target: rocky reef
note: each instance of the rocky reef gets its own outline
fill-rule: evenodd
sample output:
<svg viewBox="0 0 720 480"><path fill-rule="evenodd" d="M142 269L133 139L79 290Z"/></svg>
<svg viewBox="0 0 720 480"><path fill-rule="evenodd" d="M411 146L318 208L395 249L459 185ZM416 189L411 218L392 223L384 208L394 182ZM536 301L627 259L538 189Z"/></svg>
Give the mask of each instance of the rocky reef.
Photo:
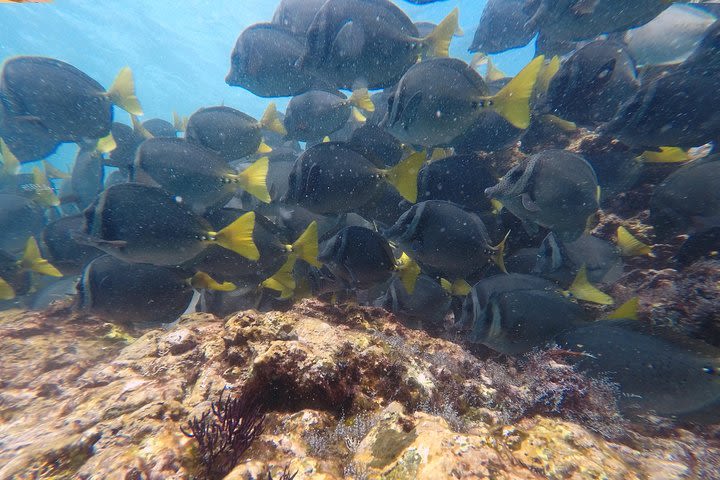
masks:
<svg viewBox="0 0 720 480"><path fill-rule="evenodd" d="M683 426L649 417L640 421L624 419L615 408L615 387L585 378L566 364L563 351L552 350L513 360L467 350L459 344L407 328L382 310L353 306L337 306L306 299L287 312L239 312L224 319L205 314L187 315L173 326L139 331L125 330L92 317L77 316L61 305L44 313L4 312L0 318L0 479L182 479L208 478L200 463L197 443L180 430L193 418L199 418L223 394L230 396L252 391L265 412L261 432L225 478L229 480L281 478L310 479L512 479L569 478L626 479L715 478L720 468L719 428Z"/></svg>

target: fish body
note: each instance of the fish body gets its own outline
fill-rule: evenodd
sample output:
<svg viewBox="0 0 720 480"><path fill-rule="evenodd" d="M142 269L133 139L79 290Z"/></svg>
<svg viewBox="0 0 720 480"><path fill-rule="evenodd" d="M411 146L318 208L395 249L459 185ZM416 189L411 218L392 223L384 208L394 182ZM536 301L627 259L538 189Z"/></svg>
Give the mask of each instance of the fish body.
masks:
<svg viewBox="0 0 720 480"><path fill-rule="evenodd" d="M495 184L496 179L489 165L479 159L474 155L455 155L433 161L423 166L418 175L418 197L421 201L430 200L444 200L457 204L470 211L479 212L493 210L489 200L484 194L484 190Z"/></svg>
<svg viewBox="0 0 720 480"><path fill-rule="evenodd" d="M329 92L317 90L313 90L292 98L288 105L284 122L289 138L305 141L316 141L341 129L349 119L352 112L352 104L345 97Z"/></svg>
<svg viewBox="0 0 720 480"><path fill-rule="evenodd" d="M526 12L524 8L528 0L489 0L486 4L483 11L470 48L470 52L482 52L486 54L494 54L527 45L536 34L535 29L528 27L528 23L532 16Z"/></svg>
<svg viewBox="0 0 720 480"><path fill-rule="evenodd" d="M187 123L186 136L187 141L214 151L228 162L240 159L256 153L262 141L261 124L254 118L242 112L227 106L216 106L201 109L191 115Z"/></svg>
<svg viewBox="0 0 720 480"><path fill-rule="evenodd" d="M375 301L375 305L385 308L402 318L417 322L419 327L431 329L441 327L447 314L450 310L452 302L452 295L442 287L438 281L426 275L420 275L417 279L412 293L408 293L399 277L393 278L383 296Z"/></svg>
<svg viewBox="0 0 720 480"><path fill-rule="evenodd" d="M15 194L0 194L0 233L0 249L13 254L21 251L28 237L36 235L41 232L45 225L45 216L42 208L29 198Z"/></svg>
<svg viewBox="0 0 720 480"><path fill-rule="evenodd" d="M276 9L271 23L283 26L291 32L296 35L304 36L308 30L317 13L327 0L281 0Z"/></svg>
<svg viewBox="0 0 720 480"><path fill-rule="evenodd" d="M47 253L47 259L65 275L76 275L81 273L86 264L105 253L100 250L78 242L75 235L83 230L84 217L79 214L75 215L62 217L50 223L43 229L41 237L43 250Z"/></svg>

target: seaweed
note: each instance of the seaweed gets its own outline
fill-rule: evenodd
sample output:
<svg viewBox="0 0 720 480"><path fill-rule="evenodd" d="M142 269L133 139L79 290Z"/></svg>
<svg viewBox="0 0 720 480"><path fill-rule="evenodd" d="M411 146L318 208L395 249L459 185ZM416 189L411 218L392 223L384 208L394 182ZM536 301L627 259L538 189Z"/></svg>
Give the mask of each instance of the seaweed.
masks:
<svg viewBox="0 0 720 480"><path fill-rule="evenodd" d="M182 433L187 436L196 440L199 453L199 462L209 479L222 478L235 467L240 457L263 432L265 417L265 406L251 390L234 398L224 398L222 392L217 402L212 402L210 410L203 413L200 417L196 417L189 421L186 427L181 427Z"/></svg>

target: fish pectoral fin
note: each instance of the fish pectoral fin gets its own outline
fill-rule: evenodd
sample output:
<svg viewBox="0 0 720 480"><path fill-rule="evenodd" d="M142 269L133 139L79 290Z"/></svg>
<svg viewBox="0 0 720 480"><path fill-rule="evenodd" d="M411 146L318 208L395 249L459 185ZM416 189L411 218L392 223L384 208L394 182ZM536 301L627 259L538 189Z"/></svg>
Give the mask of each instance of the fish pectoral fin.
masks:
<svg viewBox="0 0 720 480"><path fill-rule="evenodd" d="M541 209L528 193L523 193L521 196L521 201L524 208L530 212L535 213L540 211Z"/></svg>
<svg viewBox="0 0 720 480"><path fill-rule="evenodd" d="M334 39L332 47L333 54L340 58L354 58L359 57L362 53L365 42L365 33L362 27L350 20L341 27Z"/></svg>
<svg viewBox="0 0 720 480"><path fill-rule="evenodd" d="M599 0L576 0L571 8L571 10L575 15L580 16L591 15L595 10L599 4Z"/></svg>

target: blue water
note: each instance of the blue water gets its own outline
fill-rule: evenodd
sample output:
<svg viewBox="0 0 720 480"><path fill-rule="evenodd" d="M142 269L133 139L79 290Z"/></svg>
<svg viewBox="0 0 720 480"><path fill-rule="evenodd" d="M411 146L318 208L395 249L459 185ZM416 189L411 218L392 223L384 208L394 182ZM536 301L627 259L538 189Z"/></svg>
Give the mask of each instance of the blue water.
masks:
<svg viewBox="0 0 720 480"><path fill-rule="evenodd" d="M199 108L224 103L259 118L269 101L259 98L243 89L226 85L224 79L229 69L231 52L240 33L252 24L271 20L277 1L261 0L57 0L52 4L0 5L0 25L13 27L0 29L0 58L17 55L38 55L58 58L77 67L105 86L109 86L120 68L128 64L134 71L137 91L147 118L157 117L172 121L172 111L188 116ZM415 21L429 21L437 23L456 7L460 8L460 24L466 35L453 39L450 55L469 61L472 55L467 52L486 0L455 0L422 6L416 6L400 0L395 1ZM532 58L534 48L529 47L493 56L498 67L510 76L516 73ZM58 167L71 165L77 146L65 144L50 160ZM127 114L116 108L116 120L130 123ZM276 103L282 110L289 99L277 99Z"/></svg>

